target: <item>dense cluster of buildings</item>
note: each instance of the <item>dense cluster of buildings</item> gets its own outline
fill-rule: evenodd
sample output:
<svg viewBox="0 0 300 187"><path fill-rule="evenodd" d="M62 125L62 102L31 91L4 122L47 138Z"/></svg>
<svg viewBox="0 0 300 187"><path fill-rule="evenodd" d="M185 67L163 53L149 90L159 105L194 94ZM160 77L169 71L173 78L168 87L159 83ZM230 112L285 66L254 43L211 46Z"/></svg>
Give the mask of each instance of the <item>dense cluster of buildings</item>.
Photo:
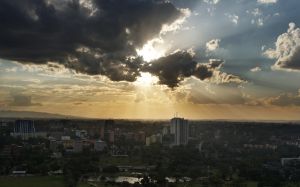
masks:
<svg viewBox="0 0 300 187"><path fill-rule="evenodd" d="M85 148L94 147L94 151L103 151L107 144L114 145L115 142L126 141L138 142L147 146L156 143L163 144L169 146L187 145L189 138L189 126L188 121L183 118L172 118L169 125L164 126L161 132L155 133L150 135L146 137L146 133L143 131L136 131L132 132L127 130L126 132L119 128L114 127L114 122L111 120L105 121L104 125L100 126L100 129L96 129L99 131L99 139L95 140L88 139L89 135L89 130L75 130L75 139L72 139L71 136L62 136L61 141L53 140L56 143L62 144L65 150L72 152L81 152Z"/></svg>
<svg viewBox="0 0 300 187"><path fill-rule="evenodd" d="M21 120L13 120L5 122L1 122L1 126L10 129L10 135L16 138L20 138L25 141L31 138L44 138L49 140L50 144L50 149L55 152L63 150L70 153L76 153L81 152L85 150L92 150L98 152L104 151L108 145L114 145L116 142L129 141L137 143L144 145L146 141L146 135L144 131L139 131L123 129L116 126L114 120L83 121L77 120L65 122L67 121L48 120L39 120L23 119Z"/></svg>
<svg viewBox="0 0 300 187"><path fill-rule="evenodd" d="M256 165L256 174L260 175L261 171L279 172L287 176L292 176L289 171L300 174L300 135L300 126L296 125L279 125L259 123L231 122L199 121L189 121L183 118L175 117L168 121L145 121L113 120L65 120L46 119L34 120L26 119L18 120L14 119L0 120L0 136L8 141L0 141L0 159L7 160L10 158L19 158L25 150L35 151L46 150L47 158L58 161L62 159L73 157L82 156L81 152L94 155L108 159L101 163L100 171L107 169L106 166L114 165L120 171L139 171L148 172L153 166L154 160L161 161L159 157L153 156L151 150L161 149L164 153L181 155L190 151L197 154L201 160L213 161L217 162L221 160L222 164L213 169L217 169L223 168L224 164L236 168L240 171L240 164L244 158L256 160L261 165ZM12 175L24 175L24 170L16 170L19 166L17 161L13 166L0 167L0 173L8 173L5 168L9 168ZM209 165L201 163L197 161L193 161L202 166L196 169L210 173ZM54 170L50 172L53 175L63 172L61 170ZM177 162L169 161L169 166L174 166L173 163L179 164ZM122 164L116 166L115 160L121 161ZM28 167L30 171L38 172L41 170L36 170ZM164 146L149 146L153 144L158 144ZM190 145L184 148L174 146L184 146L188 144ZM127 163L133 160L133 166ZM245 160L252 165L252 160ZM134 165L139 164L142 159L142 165ZM265 159L262 155L266 155ZM192 163L189 167L193 167ZM8 136L17 137L12 138ZM22 169L23 165L19 167Z"/></svg>
<svg viewBox="0 0 300 187"><path fill-rule="evenodd" d="M114 120L103 120L91 125L89 125L79 122L70 125L66 128L55 123L46 125L43 126L49 126L41 128L42 125L36 125L34 120L14 120L10 135L14 137L18 137L23 140L27 140L30 138L47 138L50 142L50 148L54 151L58 151L58 149L63 149L68 152L81 152L85 149L88 149L96 151L103 151L107 145L114 145L115 142L126 141L138 142L143 145L150 145L156 143L160 143L168 146L185 145L188 143L189 135L189 126L188 121L183 118L176 117L171 119L169 124L165 125L160 131L155 133L146 135L145 131L141 130L132 130L134 131L125 130L115 126Z"/></svg>

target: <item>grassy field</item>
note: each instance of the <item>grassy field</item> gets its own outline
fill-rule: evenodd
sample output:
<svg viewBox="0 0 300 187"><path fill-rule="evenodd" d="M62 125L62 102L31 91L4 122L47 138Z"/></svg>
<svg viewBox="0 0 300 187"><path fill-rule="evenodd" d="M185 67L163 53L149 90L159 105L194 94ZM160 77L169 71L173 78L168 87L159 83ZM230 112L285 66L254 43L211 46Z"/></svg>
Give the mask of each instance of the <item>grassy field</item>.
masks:
<svg viewBox="0 0 300 187"><path fill-rule="evenodd" d="M64 182L62 177L48 176L33 176L31 177L0 177L0 187L65 187ZM176 187L201 187L201 185L196 183L187 183L183 184L177 184ZM287 187L300 187L300 183L294 184L292 183L288 183L282 186ZM246 183L246 187L257 187L257 182L250 182L250 181ZM89 185L85 183L81 183L77 186L80 187L89 187ZM104 183L97 183L98 187L105 187ZM106 185L106 187L111 187L110 185ZM225 184L224 187L226 186Z"/></svg>
<svg viewBox="0 0 300 187"><path fill-rule="evenodd" d="M247 187L257 187L257 182L250 182L250 181L246 183L247 185Z"/></svg>
<svg viewBox="0 0 300 187"><path fill-rule="evenodd" d="M38 176L34 176L32 177L0 177L0 187L64 187L64 182L62 177L45 176L45 177ZM79 184L78 187L88 187L88 185L86 184Z"/></svg>

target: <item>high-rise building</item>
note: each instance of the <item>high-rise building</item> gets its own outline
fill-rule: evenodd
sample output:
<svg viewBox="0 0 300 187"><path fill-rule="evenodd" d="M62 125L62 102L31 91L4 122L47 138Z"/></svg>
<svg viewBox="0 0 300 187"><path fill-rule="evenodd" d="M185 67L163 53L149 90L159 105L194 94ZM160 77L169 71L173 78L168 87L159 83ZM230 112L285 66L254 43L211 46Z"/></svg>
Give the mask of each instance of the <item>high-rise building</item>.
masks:
<svg viewBox="0 0 300 187"><path fill-rule="evenodd" d="M13 132L10 133L11 136L16 137L20 137L24 140L26 140L30 138L40 137L45 138L47 137L47 133L46 132L38 131L35 127L35 125L33 120L16 120L14 125L13 128Z"/></svg>
<svg viewBox="0 0 300 187"><path fill-rule="evenodd" d="M35 129L34 122L33 120L16 120L14 126L14 132L10 134L15 137L19 136L23 139L27 139L31 137L35 137L35 133L36 133Z"/></svg>
<svg viewBox="0 0 300 187"><path fill-rule="evenodd" d="M100 132L100 137L101 139L107 141L105 142L109 142L113 143L114 142L115 130L114 124L115 124L114 120L105 120Z"/></svg>
<svg viewBox="0 0 300 187"><path fill-rule="evenodd" d="M188 120L186 120L183 118L178 118L176 117L171 119L170 133L174 135L174 145L186 145L188 142L189 133L189 129Z"/></svg>
<svg viewBox="0 0 300 187"><path fill-rule="evenodd" d="M110 130L106 131L105 131L104 135L104 139L106 142L113 143L115 142L115 135L114 131Z"/></svg>

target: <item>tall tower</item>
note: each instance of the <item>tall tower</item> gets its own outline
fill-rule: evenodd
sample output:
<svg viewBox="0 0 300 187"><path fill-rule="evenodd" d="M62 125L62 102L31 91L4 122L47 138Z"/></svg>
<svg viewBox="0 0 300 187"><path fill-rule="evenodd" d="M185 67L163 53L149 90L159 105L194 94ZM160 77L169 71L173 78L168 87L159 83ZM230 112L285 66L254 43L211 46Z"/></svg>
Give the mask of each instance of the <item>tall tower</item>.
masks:
<svg viewBox="0 0 300 187"><path fill-rule="evenodd" d="M30 137L34 137L35 135L35 130L34 121L32 120L16 120L15 122L13 135L16 136L21 136L23 140L24 139L28 139Z"/></svg>
<svg viewBox="0 0 300 187"><path fill-rule="evenodd" d="M188 142L189 129L188 120L183 119L185 118L180 118L176 117L174 118L172 118L171 121L170 133L174 135L174 145L186 145Z"/></svg>

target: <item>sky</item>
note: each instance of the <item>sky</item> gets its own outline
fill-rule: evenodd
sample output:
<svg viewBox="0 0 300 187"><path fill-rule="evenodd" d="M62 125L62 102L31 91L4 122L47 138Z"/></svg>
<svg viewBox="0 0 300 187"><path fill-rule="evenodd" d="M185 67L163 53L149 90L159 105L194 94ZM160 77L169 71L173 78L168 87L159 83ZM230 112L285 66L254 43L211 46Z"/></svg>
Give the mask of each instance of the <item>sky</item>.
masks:
<svg viewBox="0 0 300 187"><path fill-rule="evenodd" d="M0 111L23 111L44 112L92 118L155 119L168 119L176 115L191 119L273 120L300 120L300 0L123 0L0 0Z"/></svg>

